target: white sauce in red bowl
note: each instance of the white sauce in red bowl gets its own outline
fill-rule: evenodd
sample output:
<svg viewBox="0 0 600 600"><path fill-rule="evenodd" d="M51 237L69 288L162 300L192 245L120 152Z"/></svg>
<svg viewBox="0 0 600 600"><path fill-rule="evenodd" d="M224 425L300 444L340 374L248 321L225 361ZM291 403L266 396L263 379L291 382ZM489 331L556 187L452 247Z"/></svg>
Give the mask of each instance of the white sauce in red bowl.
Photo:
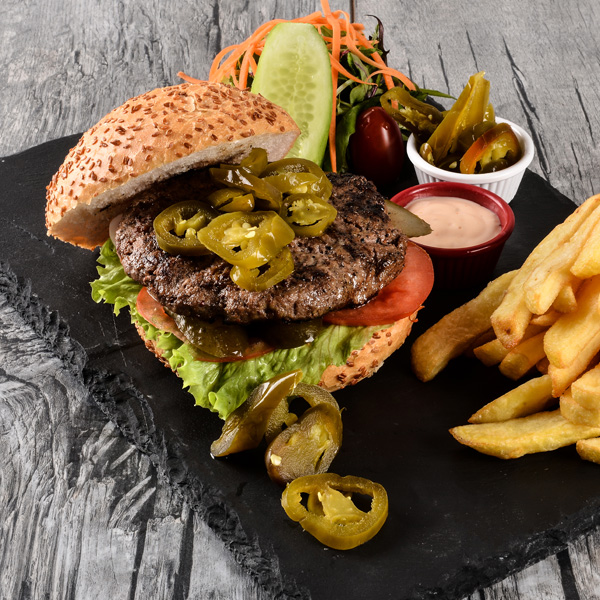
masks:
<svg viewBox="0 0 600 600"><path fill-rule="evenodd" d="M427 246L441 248L463 248L478 245L488 241L497 236L502 229L499 217L492 211L472 201L456 197L431 196L414 200L406 205L407 209L427 222L431 227L432 233L418 238L418 243Z"/></svg>

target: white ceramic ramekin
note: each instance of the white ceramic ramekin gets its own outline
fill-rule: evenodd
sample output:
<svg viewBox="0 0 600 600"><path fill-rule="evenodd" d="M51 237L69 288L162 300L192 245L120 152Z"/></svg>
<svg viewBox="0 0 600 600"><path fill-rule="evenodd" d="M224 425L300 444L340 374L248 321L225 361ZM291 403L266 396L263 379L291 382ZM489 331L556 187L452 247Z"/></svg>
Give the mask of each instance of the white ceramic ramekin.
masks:
<svg viewBox="0 0 600 600"><path fill-rule="evenodd" d="M412 134L407 143L407 154L415 169L416 175L420 184L441 181L470 184L484 188L496 194L508 203L514 198L526 169L532 161L534 154L534 145L531 137L523 128L505 119L497 118L498 123L503 122L509 124L515 133L521 145L523 152L521 159L513 165L500 171L493 173L467 175L443 170L431 165L419 155L416 137Z"/></svg>

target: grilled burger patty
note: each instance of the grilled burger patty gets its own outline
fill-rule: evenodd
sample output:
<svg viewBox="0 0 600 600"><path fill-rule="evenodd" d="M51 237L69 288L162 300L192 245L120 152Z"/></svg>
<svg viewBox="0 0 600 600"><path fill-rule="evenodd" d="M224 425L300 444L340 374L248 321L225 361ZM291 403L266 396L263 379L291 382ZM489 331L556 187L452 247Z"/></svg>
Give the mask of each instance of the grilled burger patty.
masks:
<svg viewBox="0 0 600 600"><path fill-rule="evenodd" d="M115 234L116 249L126 273L142 285L166 308L179 314L209 319L223 317L227 322L246 323L258 320L304 320L316 318L336 309L364 304L395 278L403 268L406 239L399 231L392 227L384 207L384 199L370 182L361 176L329 174L333 189L330 201L338 211L337 218L321 237L295 238L288 246L293 255L295 266L293 274L277 285L262 292L250 292L237 286L229 277L230 265L216 256L191 258L166 254L158 247L153 230L153 219L174 199L152 192L142 195L136 205L124 213Z"/></svg>

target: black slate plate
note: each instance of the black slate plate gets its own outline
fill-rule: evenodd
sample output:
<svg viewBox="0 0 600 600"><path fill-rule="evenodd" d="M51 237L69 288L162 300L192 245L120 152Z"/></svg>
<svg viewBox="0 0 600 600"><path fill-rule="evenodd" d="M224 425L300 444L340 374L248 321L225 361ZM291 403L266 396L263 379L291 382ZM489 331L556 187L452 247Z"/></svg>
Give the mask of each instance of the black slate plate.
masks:
<svg viewBox="0 0 600 600"><path fill-rule="evenodd" d="M408 367L408 346L396 353L374 378L336 395L344 411L344 445L332 468L335 473L360 475L384 484L390 497L390 513L386 525L373 541L345 554L325 548L287 519L280 505L280 489L268 480L259 452L217 461L209 457L209 443L219 435L221 423L213 414L193 406L192 397L180 390L179 381L143 348L126 315L114 318L109 307L96 305L90 298L88 282L95 277L95 255L47 237L44 224L45 186L77 138L73 136L52 142L0 161L0 215L4 232L0 239L0 256L22 281L30 280L34 293L69 325L71 337L82 345L88 355L87 377L104 410L120 424L126 435L150 455L211 523L238 557L266 587L283 596L303 596L308 589L313 598L459 598L564 547L567 541L596 524L596 514L600 514L600 480L597 467L578 459L573 447L507 462L479 454L456 443L446 430L465 421L474 411L513 385L495 370L461 358L429 385L416 381ZM574 209L574 204L529 171L513 204L517 226L498 267L498 273L516 267L542 237ZM456 293L433 293L415 328L416 334L478 290ZM282 588L277 582L277 561L283 574L292 580ZM127 379L101 379L100 371L125 374Z"/></svg>

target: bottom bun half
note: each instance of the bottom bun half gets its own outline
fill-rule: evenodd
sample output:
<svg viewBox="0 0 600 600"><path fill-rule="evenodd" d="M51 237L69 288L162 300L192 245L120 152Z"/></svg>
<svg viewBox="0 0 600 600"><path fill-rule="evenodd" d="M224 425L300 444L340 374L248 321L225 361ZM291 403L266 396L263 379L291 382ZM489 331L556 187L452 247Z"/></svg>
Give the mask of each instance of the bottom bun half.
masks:
<svg viewBox="0 0 600 600"><path fill-rule="evenodd" d="M413 324L416 320L417 311L410 316L394 322L390 327L375 332L369 341L360 350L354 350L343 365L339 366L331 365L323 372L319 385L328 391L332 392L343 388L349 385L353 385L377 372L385 360L402 345L410 333Z"/></svg>
<svg viewBox="0 0 600 600"><path fill-rule="evenodd" d="M403 344L410 332L417 315L417 311L410 316L399 320L388 327L375 332L371 338L361 349L353 351L344 364L339 366L333 365L328 366L322 374L319 385L329 392L339 390L349 385L353 385L374 374L382 366L384 361ZM136 323L136 328L147 349L163 362L168 368L170 363L161 356L162 352L153 340L146 338L143 328Z"/></svg>

